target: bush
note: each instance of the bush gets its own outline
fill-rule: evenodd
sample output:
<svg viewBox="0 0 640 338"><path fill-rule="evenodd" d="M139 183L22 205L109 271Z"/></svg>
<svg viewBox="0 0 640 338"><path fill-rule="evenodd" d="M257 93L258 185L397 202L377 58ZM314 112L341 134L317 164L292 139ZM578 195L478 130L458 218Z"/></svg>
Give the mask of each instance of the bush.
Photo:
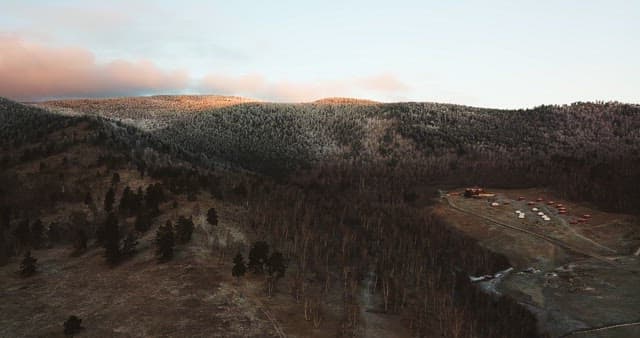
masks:
<svg viewBox="0 0 640 338"><path fill-rule="evenodd" d="M63 325L64 329L64 334L67 335L74 335L78 333L83 329L81 325L82 319L81 319L74 315L72 315L65 321Z"/></svg>

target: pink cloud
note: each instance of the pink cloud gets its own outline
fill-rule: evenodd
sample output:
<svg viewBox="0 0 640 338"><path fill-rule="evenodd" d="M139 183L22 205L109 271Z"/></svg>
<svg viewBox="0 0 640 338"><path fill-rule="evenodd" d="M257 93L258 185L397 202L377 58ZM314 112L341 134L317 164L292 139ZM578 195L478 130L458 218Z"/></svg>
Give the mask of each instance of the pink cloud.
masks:
<svg viewBox="0 0 640 338"><path fill-rule="evenodd" d="M278 101L289 101L298 102L315 100L326 97L343 96L358 96L373 92L385 95L393 95L409 90L407 86L391 74L385 74L367 77L339 80L327 80L312 82L291 82L287 81L275 82L269 82L263 76L256 74L234 77L223 75L209 74L200 81L200 89L223 94L245 96Z"/></svg>
<svg viewBox="0 0 640 338"><path fill-rule="evenodd" d="M186 88L189 82L189 75L184 71L164 71L148 60L132 61L119 60L99 65L90 51L79 48L54 48L39 44L27 42L16 36L0 35L0 92L0 96L23 100L58 97L133 95L180 90Z"/></svg>
<svg viewBox="0 0 640 338"><path fill-rule="evenodd" d="M186 71L165 71L149 60L130 61L126 60L118 60L103 64L97 63L94 54L84 48L51 47L44 44L29 42L16 35L0 34L0 96L21 100L34 100L50 98L80 97L131 96L144 94L173 93L189 89L192 80ZM270 81L260 74L252 74L240 76L210 74L199 80L196 90L204 93L234 95L269 100L294 102L309 101L326 97L345 96L365 97L374 94L378 97L390 97L407 91L408 87L394 76L387 74L338 80L325 80L310 82Z"/></svg>
<svg viewBox="0 0 640 338"><path fill-rule="evenodd" d="M388 92L392 93L408 91L409 87L394 76L390 74L382 74L374 76L363 78L358 79L357 82L359 85L366 89L379 92Z"/></svg>

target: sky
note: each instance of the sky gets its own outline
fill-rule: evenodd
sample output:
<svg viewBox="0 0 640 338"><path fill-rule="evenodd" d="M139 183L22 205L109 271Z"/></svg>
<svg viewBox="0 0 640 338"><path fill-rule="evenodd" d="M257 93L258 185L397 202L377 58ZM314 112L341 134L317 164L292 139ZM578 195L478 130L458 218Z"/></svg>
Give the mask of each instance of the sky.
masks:
<svg viewBox="0 0 640 338"><path fill-rule="evenodd" d="M268 101L289 102L309 101L326 97L355 97L380 101L430 101L499 108L521 108L547 104L563 104L578 101L605 101L640 103L640 0L602 0L475 1L395 0L254 1L136 0L120 1L62 0L2 0L0 15L0 96L26 101L62 98L128 96L164 94L205 94L236 95Z"/></svg>

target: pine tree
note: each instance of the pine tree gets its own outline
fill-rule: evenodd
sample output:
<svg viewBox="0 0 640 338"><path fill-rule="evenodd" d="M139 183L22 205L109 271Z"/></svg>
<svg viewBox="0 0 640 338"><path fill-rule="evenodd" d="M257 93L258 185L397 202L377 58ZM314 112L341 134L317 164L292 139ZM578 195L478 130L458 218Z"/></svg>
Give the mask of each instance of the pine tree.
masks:
<svg viewBox="0 0 640 338"><path fill-rule="evenodd" d="M77 228L74 233L73 246L74 249L70 256L78 256L85 252L87 248L87 240L88 242L87 236L83 230L79 228Z"/></svg>
<svg viewBox="0 0 640 338"><path fill-rule="evenodd" d="M137 168L140 174L140 178L143 179L145 175L146 166L143 164L139 164L138 163Z"/></svg>
<svg viewBox="0 0 640 338"><path fill-rule="evenodd" d="M41 220L39 219L38 219L32 224L31 229L31 243L34 248L39 249L37 248L42 248L44 245L44 226Z"/></svg>
<svg viewBox="0 0 640 338"><path fill-rule="evenodd" d="M52 222L49 226L48 230L47 231L47 238L50 245L52 245L55 243L59 242L61 237L59 225L55 222Z"/></svg>
<svg viewBox="0 0 640 338"><path fill-rule="evenodd" d="M6 206L5 206L1 208L0 209L0 231L8 230L10 226L11 218L11 211L10 207Z"/></svg>
<svg viewBox="0 0 640 338"><path fill-rule="evenodd" d="M233 261L234 265L232 269L232 275L238 279L239 280L246 272L246 266L244 260L244 259L241 253L239 253L234 257Z"/></svg>
<svg viewBox="0 0 640 338"><path fill-rule="evenodd" d="M156 255L161 262L170 260L173 256L173 249L175 244L173 228L172 224L169 220L165 225L158 228L155 241L156 247Z"/></svg>
<svg viewBox="0 0 640 338"><path fill-rule="evenodd" d="M218 217L217 212L213 207L209 209L207 213L207 220L209 224L213 226L217 226L218 222Z"/></svg>
<svg viewBox="0 0 640 338"><path fill-rule="evenodd" d="M138 213L135 220L134 226L137 232L144 233L148 231L151 226L151 217L145 212L138 212Z"/></svg>
<svg viewBox="0 0 640 338"><path fill-rule="evenodd" d="M274 251L266 262L267 270L268 274L273 277L277 279L281 278L284 276L287 266L286 262L283 255L279 251Z"/></svg>
<svg viewBox="0 0 640 338"><path fill-rule="evenodd" d="M267 293L270 297L272 295L275 289L277 281L284 276L285 271L287 266L284 258L281 253L276 251L267 259L266 266L268 275L267 282Z"/></svg>
<svg viewBox="0 0 640 338"><path fill-rule="evenodd" d="M112 177L112 185L117 185L120 181L120 176L118 172L114 172L113 176Z"/></svg>
<svg viewBox="0 0 640 338"><path fill-rule="evenodd" d="M0 266L4 266L8 261L9 255L9 251L7 245L7 241L5 237L5 232L0 229Z"/></svg>
<svg viewBox="0 0 640 338"><path fill-rule="evenodd" d="M117 263L121 257L120 246L120 235L117 217L112 213L110 213L107 218L104 228L104 239L103 246L105 250L104 256L109 264L113 265Z"/></svg>
<svg viewBox="0 0 640 338"><path fill-rule="evenodd" d="M113 189L114 188L110 188L107 193L105 197L104 204L104 210L108 213L109 213L113 210L113 206L115 199L115 193Z"/></svg>
<svg viewBox="0 0 640 338"><path fill-rule="evenodd" d="M249 260L248 267L255 273L262 273L264 269L264 265L265 265L269 257L269 246L266 242L262 241L257 241L259 242L255 242L250 251L249 256Z"/></svg>
<svg viewBox="0 0 640 338"><path fill-rule="evenodd" d="M187 219L185 216L180 216L176 225L176 239L181 243L186 243L190 241L194 230L194 224L191 218Z"/></svg>
<svg viewBox="0 0 640 338"><path fill-rule="evenodd" d="M31 246L31 231L29 225L29 220L24 218L17 226L14 230L14 235L20 247L25 248Z"/></svg>
<svg viewBox="0 0 640 338"><path fill-rule="evenodd" d="M127 185L123 191L119 205L119 210L121 214L130 214L133 208L132 209L133 200L134 198L131 190L129 186L128 187Z"/></svg>
<svg viewBox="0 0 640 338"><path fill-rule="evenodd" d="M142 204L144 200L144 193L142 189L142 187L138 187L138 188L134 196L135 197L134 202L134 209L135 211L139 211L143 206Z"/></svg>
<svg viewBox="0 0 640 338"><path fill-rule="evenodd" d="M72 315L64 322L64 334L67 335L74 335L78 333L82 330L82 328L81 324L82 320L76 316Z"/></svg>
<svg viewBox="0 0 640 338"><path fill-rule="evenodd" d="M159 214L159 207L160 203L164 201L165 197L163 189L160 184L152 184L147 187L147 190L145 196L145 203L148 210L153 216Z"/></svg>
<svg viewBox="0 0 640 338"><path fill-rule="evenodd" d="M20 272L21 276L26 277L32 276L36 271L36 265L37 259L32 257L31 255L31 251L29 249L25 254L20 266Z"/></svg>
<svg viewBox="0 0 640 338"><path fill-rule="evenodd" d="M90 206L93 202L93 199L90 192L87 192L84 199L84 203L86 206Z"/></svg>
<svg viewBox="0 0 640 338"><path fill-rule="evenodd" d="M134 255L136 251L136 247L138 243L137 238L134 233L129 233L125 238L123 242L122 250L121 251L121 255L124 257L130 257Z"/></svg>

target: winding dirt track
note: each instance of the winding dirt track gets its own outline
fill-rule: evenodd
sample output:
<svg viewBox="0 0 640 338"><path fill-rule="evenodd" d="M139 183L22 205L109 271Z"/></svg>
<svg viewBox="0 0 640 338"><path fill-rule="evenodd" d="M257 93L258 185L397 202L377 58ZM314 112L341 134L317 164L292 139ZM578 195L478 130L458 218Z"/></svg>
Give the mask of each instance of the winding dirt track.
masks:
<svg viewBox="0 0 640 338"><path fill-rule="evenodd" d="M561 248L585 256L590 257L614 266L618 264L608 258L593 252L578 248L565 242L549 236L526 229L516 226L508 224L490 217L473 212L458 206L445 195L443 197L451 208L458 211L490 222L500 226L506 228L524 233L546 241Z"/></svg>

